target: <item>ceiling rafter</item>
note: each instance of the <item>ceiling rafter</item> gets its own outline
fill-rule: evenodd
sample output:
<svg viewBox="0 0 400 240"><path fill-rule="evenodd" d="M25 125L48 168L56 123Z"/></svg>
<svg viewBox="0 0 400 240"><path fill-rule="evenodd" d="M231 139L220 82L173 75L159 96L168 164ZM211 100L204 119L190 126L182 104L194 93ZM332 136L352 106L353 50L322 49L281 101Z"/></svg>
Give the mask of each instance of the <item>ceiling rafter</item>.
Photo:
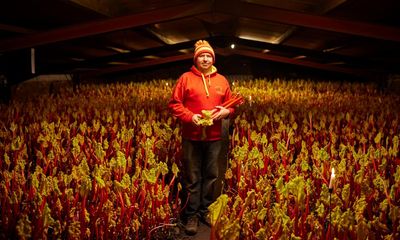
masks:
<svg viewBox="0 0 400 240"><path fill-rule="evenodd" d="M233 55L233 54L266 60L283 63L296 65L306 67L317 69L343 73L358 76L370 76L371 72L368 72L364 70L360 70L352 68L346 68L333 65L324 64L306 61L304 60L260 53L248 50L244 50L236 49L231 50L219 48L215 48L215 53L225 56ZM82 77L92 77L124 71L132 70L134 69L148 67L156 65L179 61L188 60L193 58L193 53L187 53L189 54L177 55L163 58L141 61L136 63L112 67L104 69L82 73Z"/></svg>
<svg viewBox="0 0 400 240"><path fill-rule="evenodd" d="M309 14L274 8L255 4L240 2L231 5L227 4L223 1L216 1L216 11L223 13L235 14L239 16L249 18L281 23L285 24L317 29L337 32L376 39L386 40L400 42L400 28L393 27L369 23L346 20L323 16Z"/></svg>
<svg viewBox="0 0 400 240"><path fill-rule="evenodd" d="M319 7L314 10L314 13L319 14L324 14L328 12L342 4L348 0L328 0L323 2ZM282 35L277 41L277 42L282 43L295 32L298 28L298 26L293 26L289 28L288 31L283 34Z"/></svg>
<svg viewBox="0 0 400 240"><path fill-rule="evenodd" d="M39 33L35 33L0 41L0 52L15 50L30 47L89 36L114 31L136 27L195 15L211 11L209 2L192 3L131 15L70 26ZM378 39L396 41L400 41L400 28L396 28L392 27L360 22L349 21L327 17L296 12L268 7L254 4L234 1L234 4L224 4L224 1L216 1L214 7L215 11L249 18L253 18L293 25L319 29L344 33Z"/></svg>
<svg viewBox="0 0 400 240"><path fill-rule="evenodd" d="M336 54L333 52L322 52L314 50L307 49L289 46L286 46L257 41L253 40L249 40L240 38L234 38L229 40L238 44L250 47L262 49L266 49L281 52L289 52L293 55L303 55L307 56L321 59L325 59L329 61L338 61L351 62L355 64L366 65L370 66L375 65L375 66L379 64L376 62L367 61L367 60L354 57Z"/></svg>
<svg viewBox="0 0 400 240"><path fill-rule="evenodd" d="M305 60L291 58L267 54L250 50L234 49L229 49L216 47L215 52L220 55L224 56L228 56L233 54L266 60L301 66L317 69L330 71L343 73L358 76L364 76L372 73L371 72L352 68L348 68L327 64L312 62ZM107 74L120 71L124 71L166 63L191 59L193 57L192 53L180 55L151 60L142 61L137 63L124 65L120 66L112 67L87 74L91 75L89 76ZM192 45L193 41L172 45L169 48L176 50L179 48L185 48ZM148 54L152 51L159 52L161 48L154 48L156 49L142 51L140 55L139 53L133 54L136 56ZM222 41L228 42L226 38L216 37L207 40L218 42L220 46ZM247 40L236 39L237 42L242 43L251 42ZM132 56L132 54L126 54L125 57ZM312 51L308 51L309 55Z"/></svg>
<svg viewBox="0 0 400 240"><path fill-rule="evenodd" d="M248 50L242 50L236 49L238 50L232 50L232 54L235 54L250 57L271 61L284 63L297 65L311 68L330 71L343 73L358 76L371 76L369 71L355 69L353 68L345 68L333 65L324 64L297 59L267 54L260 53Z"/></svg>
<svg viewBox="0 0 400 240"><path fill-rule="evenodd" d="M330 11L342 4L346 2L348 0L330 0L328 1L323 1L321 5L317 8L315 12L318 13L325 13Z"/></svg>
<svg viewBox="0 0 400 240"><path fill-rule="evenodd" d="M390 44L395 44L400 41L400 28L369 23L324 16L325 12L341 4L346 0L328 0L323 4L317 5L312 13L305 13L298 10L286 10L265 5L261 1L227 0L208 0L200 2L194 1L179 4L147 11L138 12L122 17L110 18L63 27L42 32L32 32L28 30L8 25L0 24L0 29L22 34L16 37L0 39L0 54L5 58L13 54L13 50L24 49L64 41L98 35L105 33L132 29L141 34L144 38L158 41L162 47L147 48L142 51L135 50L128 54L103 57L61 65L56 61L45 70L75 71L83 66L94 66L99 70L103 66L105 71L120 71L159 64L165 62L180 61L178 50L192 48L196 37L187 38L182 45L169 44L162 40L164 36L151 31L151 25L159 23L171 23L172 29L180 20L197 19L203 22L203 28L207 29L209 38L215 45L221 55L236 54L261 59L356 75L362 74L360 69L365 69L370 72L379 71L393 71L396 61L387 65L370 52L365 60L356 54L337 54L318 51L319 47L294 44L301 47L295 48L281 44L269 44L262 41L256 41L237 38L238 24L239 20L247 20L257 22L261 26L270 24L274 25L291 26L285 31L276 31L274 35L281 35L280 42L285 41L286 37L296 34L298 26L318 30L331 31L333 36L344 36L339 33L374 39L386 40ZM126 59L127 65L121 66L104 65L106 59L113 61L120 58ZM239 47L231 52L223 45L229 40L237 41ZM149 55L158 55L160 59L149 60L144 58ZM263 49L273 50L268 54L262 54ZM342 66L331 64L333 62L344 62ZM308 56L304 59L293 59L301 55ZM82 0L89 4L96 0ZM70 0L75 5L80 0ZM350 38L358 41L367 39ZM371 46L374 41L368 41ZM103 36L97 36L100 40ZM272 32L277 29L272 28Z"/></svg>
<svg viewBox="0 0 400 240"><path fill-rule="evenodd" d="M7 24L1 24L0 22L0 30L5 31L16 33L25 34L31 34L35 32L33 30L21 27Z"/></svg>
<svg viewBox="0 0 400 240"><path fill-rule="evenodd" d="M114 16L118 13L119 9L119 7L122 3L116 3L115 0L104 0L100 1L96 0L70 0L71 2L80 6L91 10L106 16Z"/></svg>
<svg viewBox="0 0 400 240"><path fill-rule="evenodd" d="M82 73L82 77L93 77L123 71L133 70L134 69L148 67L156 65L163 64L191 59L193 58L193 54L191 53L187 53L189 54L184 54L155 59L137 62L137 63L122 65L108 68L99 70Z"/></svg>
<svg viewBox="0 0 400 240"><path fill-rule="evenodd" d="M109 62L128 62L133 59L137 58L141 58L152 55L156 55L160 53L171 52L177 52L184 49L192 48L195 42L194 40L185 42L158 47L145 49L142 50L132 51L128 53L121 53L110 56L104 56L73 63L68 64L64 64L62 67L63 69L57 67L57 65L53 66L47 66L58 71L63 71L61 70L66 69L89 68L95 68L95 66Z"/></svg>
<svg viewBox="0 0 400 240"><path fill-rule="evenodd" d="M245 46L253 48L260 49L260 51L252 50L257 58L267 60L275 60L286 63L298 65L299 61L295 61L291 58L286 58L282 57L272 58L270 54L266 54L262 53L262 49L267 49L275 51L291 52L294 55L303 55L314 58L322 58L330 62L348 62L356 65L371 66L370 69L374 66L379 66L379 64L375 62L371 62L361 59L344 56L326 52L325 54L318 51L302 49L294 47L285 46L250 40L228 37L217 36L205 39L208 41L219 51L218 53L224 56L229 55L231 51L224 51L223 49L228 47L232 42L240 46ZM142 58L149 55L155 55L168 52L177 52L184 49L192 48L196 40L189 41L153 48L147 49L126 53L117 54L112 56L99 57L95 59L83 61L68 65L63 66L71 69L83 67L92 68L97 65L113 61L123 61L128 62L133 59ZM327 66L327 70L333 71L335 69L341 70L341 68L334 68L328 64L318 63L318 65L313 66L314 68L325 69L321 66ZM243 52L248 56L250 51L248 50ZM240 51L236 51L236 54L243 53ZM124 67L120 67L121 71L122 71ZM263 57L265 54L266 58Z"/></svg>
<svg viewBox="0 0 400 240"><path fill-rule="evenodd" d="M338 55L333 53L322 53L318 51L302 49L294 47L285 46L250 40L243 39L235 37L216 36L205 39L208 41L214 46L222 48L227 47L232 43L255 48L289 52L293 53L293 55L302 55L313 56L319 58L325 58L334 61L359 62L359 59L343 56ZM135 51L127 53L122 53L110 56L98 57L96 59L88 60L78 63L81 64L88 64L88 65L108 62L111 61L128 61L131 59L143 57L149 55L156 55L162 53L176 51L193 48L194 44L197 40L192 40L175 44ZM368 63L362 60L362 64L366 64ZM370 63L375 65L377 63Z"/></svg>
<svg viewBox="0 0 400 240"><path fill-rule="evenodd" d="M208 2L201 2L199 3L193 2L187 4L166 8L120 17L75 25L56 29L44 32L31 34L13 38L11 38L0 41L0 52L15 50L32 47L62 41L85 37L103 33L132 28L147 25L200 14L209 11L210 7Z"/></svg>

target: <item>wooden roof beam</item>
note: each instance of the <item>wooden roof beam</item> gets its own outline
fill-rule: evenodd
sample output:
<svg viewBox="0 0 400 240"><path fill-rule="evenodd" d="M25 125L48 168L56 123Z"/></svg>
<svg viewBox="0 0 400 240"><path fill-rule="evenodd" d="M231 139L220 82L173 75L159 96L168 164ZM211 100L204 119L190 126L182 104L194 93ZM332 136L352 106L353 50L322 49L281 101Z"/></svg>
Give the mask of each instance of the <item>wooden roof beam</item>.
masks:
<svg viewBox="0 0 400 240"><path fill-rule="evenodd" d="M148 67L161 64L186 60L194 58L193 57L193 53L189 53L187 54L177 55L173 56L155 59L137 62L137 63L123 65L107 68L85 72L84 72L80 75L83 77L89 77L98 76L106 74L108 74L135 69Z"/></svg>
<svg viewBox="0 0 400 240"><path fill-rule="evenodd" d="M234 14L238 16L243 17L281 23L291 25L317 29L342 33L370 38L400 42L400 28L393 27L369 23L346 20L323 16L318 15L314 15L297 12L275 8L260 5L242 2L235 2L235 4L225 4L225 1L216 1L216 11L228 14Z"/></svg>
<svg viewBox="0 0 400 240"><path fill-rule="evenodd" d="M210 6L208 2L192 2L190 3L141 13L120 17L80 24L33 34L7 39L0 41L0 52L8 51L26 48L33 47L56 42L74 39L109 32L137 27L186 17L195 15L210 11Z"/></svg>
<svg viewBox="0 0 400 240"><path fill-rule="evenodd" d="M332 65L324 64L313 62L311 62L300 59L289 58L280 56L261 53L248 50L242 50L236 49L231 51L233 55L234 54L255 58L272 61L295 65L328 71L343 73L355 76L369 76L370 72L362 70L357 69L340 67Z"/></svg>
<svg viewBox="0 0 400 240"><path fill-rule="evenodd" d="M11 25L7 24L1 24L0 22L0 30L2 31L6 31L10 32L15 33L30 34L35 32L35 31L25 28Z"/></svg>

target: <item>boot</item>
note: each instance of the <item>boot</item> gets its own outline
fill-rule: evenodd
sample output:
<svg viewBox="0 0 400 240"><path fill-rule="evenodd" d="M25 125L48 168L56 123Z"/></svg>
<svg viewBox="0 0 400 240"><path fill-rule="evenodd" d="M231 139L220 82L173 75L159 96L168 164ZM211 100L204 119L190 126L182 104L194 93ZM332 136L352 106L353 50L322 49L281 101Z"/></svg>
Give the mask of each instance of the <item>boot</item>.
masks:
<svg viewBox="0 0 400 240"><path fill-rule="evenodd" d="M185 231L187 235L192 235L190 236L197 234L199 224L199 220L197 215L193 215L195 216L190 216L187 221L186 228L185 226Z"/></svg>

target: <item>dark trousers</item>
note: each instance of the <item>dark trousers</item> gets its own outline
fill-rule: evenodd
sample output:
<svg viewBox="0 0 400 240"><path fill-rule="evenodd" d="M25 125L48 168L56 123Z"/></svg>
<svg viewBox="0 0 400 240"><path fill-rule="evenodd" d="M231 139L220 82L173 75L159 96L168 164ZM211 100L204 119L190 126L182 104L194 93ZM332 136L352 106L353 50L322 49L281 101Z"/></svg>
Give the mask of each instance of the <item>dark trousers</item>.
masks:
<svg viewBox="0 0 400 240"><path fill-rule="evenodd" d="M187 205L183 213L185 218L197 214L201 216L207 213L208 206L215 200L218 175L219 173L219 159L222 145L222 141L193 141L182 139L183 149L183 181L185 192L189 199L187 199Z"/></svg>

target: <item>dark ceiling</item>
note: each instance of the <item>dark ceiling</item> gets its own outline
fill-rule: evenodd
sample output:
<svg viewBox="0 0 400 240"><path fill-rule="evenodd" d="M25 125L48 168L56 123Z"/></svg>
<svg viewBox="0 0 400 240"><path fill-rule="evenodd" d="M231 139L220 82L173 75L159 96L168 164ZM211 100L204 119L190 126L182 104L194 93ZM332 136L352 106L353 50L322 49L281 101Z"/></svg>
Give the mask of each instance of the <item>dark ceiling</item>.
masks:
<svg viewBox="0 0 400 240"><path fill-rule="evenodd" d="M191 59L194 42L199 39L207 39L214 47L218 57L240 56L270 62L276 62L331 72L335 72L358 76L372 76L399 73L400 59L400 0L390 0L369 1L361 0L206 0L202 1L186 0L15 0L0 2L0 71L17 83L38 74L77 74L84 76L98 76L123 72ZM233 42L236 48L230 47Z"/></svg>

